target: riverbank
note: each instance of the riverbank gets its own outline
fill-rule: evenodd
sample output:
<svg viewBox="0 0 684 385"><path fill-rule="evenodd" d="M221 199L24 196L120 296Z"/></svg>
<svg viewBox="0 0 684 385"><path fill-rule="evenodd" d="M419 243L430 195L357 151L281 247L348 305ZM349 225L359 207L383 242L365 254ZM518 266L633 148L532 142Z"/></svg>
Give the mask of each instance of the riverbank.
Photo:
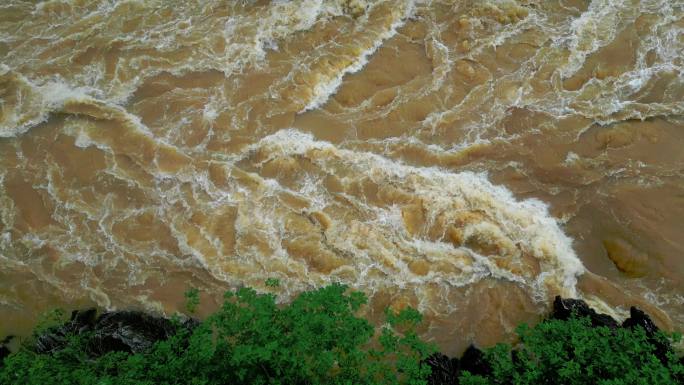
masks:
<svg viewBox="0 0 684 385"><path fill-rule="evenodd" d="M645 312L633 307L629 318L620 324L609 316L597 313L581 300L555 298L552 311L545 320L533 327L522 325L517 329L518 341L514 346L502 344L483 350L471 345L460 357L449 357L438 352L436 347L418 337L421 315L409 307L397 313L387 310L385 324L376 327L359 315L366 303L366 296L339 284L302 293L290 305L275 305L275 296L246 289L226 293L226 300L219 310L202 321L183 315L167 318L134 311L98 312L94 309L73 312L69 320L37 329L32 338L23 339L14 353L6 349L6 339L1 348L0 384L225 384L491 384L571 383L575 384L614 383L681 384L684 379L684 357L677 357L671 343L678 337L662 333ZM187 308L190 315L196 304L191 291Z"/></svg>

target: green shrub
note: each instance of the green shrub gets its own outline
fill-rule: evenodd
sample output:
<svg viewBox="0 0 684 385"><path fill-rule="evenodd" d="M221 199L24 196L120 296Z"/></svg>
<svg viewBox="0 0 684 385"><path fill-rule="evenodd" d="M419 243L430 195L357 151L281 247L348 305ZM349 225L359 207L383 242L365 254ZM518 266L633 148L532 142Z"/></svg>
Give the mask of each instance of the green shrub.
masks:
<svg viewBox="0 0 684 385"><path fill-rule="evenodd" d="M358 315L367 298L360 292L351 292L343 285L333 285L316 290L302 293L288 305L277 306L274 294L260 294L248 288L226 293L223 306L193 330L180 326L180 320L175 317L178 333L163 341L157 342L148 352L135 354L115 352L98 357L88 356L89 333L66 336L66 347L51 354L35 354L28 346L6 358L0 370L0 384L41 385L45 384L124 385L179 384L204 385L216 384L399 385L425 385L431 368L421 362L434 352L434 347L423 342L414 331L422 318L416 310L409 308L397 313L386 310L386 324L377 329ZM650 336L642 329L591 327L590 319L572 318L568 320L546 320L531 328L523 324L516 330L520 340L515 349L504 343L485 351L485 359L491 367L491 374L483 376L462 372L458 382L463 385L516 384L594 384L607 385L652 384L663 385L684 383L684 367L670 350L663 357L653 342L654 337L666 346L679 337L660 334ZM49 314L43 325L51 325L65 317L63 313ZM199 302L198 291L185 295L195 308Z"/></svg>
<svg viewBox="0 0 684 385"><path fill-rule="evenodd" d="M678 363L673 352L667 353L666 362L661 362L655 354L656 348L650 341L644 330L640 327L633 329L620 328L612 330L606 327L592 327L589 318L572 318L566 321L556 320L546 320L531 328L524 324L516 328L520 341L516 350L505 344L500 344L486 351L485 355L492 367L492 375L485 377L471 375L467 373L461 376L460 383L468 385L501 384L531 385L546 384L592 384L606 385L651 384L656 385L681 384L684 374L684 367ZM659 333L655 338L668 339L666 335Z"/></svg>
<svg viewBox="0 0 684 385"><path fill-rule="evenodd" d="M199 290L195 288L189 288L184 294L186 302L185 305L186 309L189 313L194 314L196 310L200 303Z"/></svg>
<svg viewBox="0 0 684 385"><path fill-rule="evenodd" d="M223 306L191 332L181 328L179 333L164 341L157 342L149 352L142 354L110 353L98 358L91 358L83 353L88 334L70 337L66 348L51 355L34 354L30 349L23 349L9 357L0 371L0 384L134 384L138 385L155 384L370 384L425 384L430 369L419 362L433 352L433 348L418 339L415 329L421 318L419 313L410 308L396 314L387 311L388 323L378 333L365 319L355 316L367 298L360 292L349 292L343 285L333 285L320 289L303 293L287 306L277 306L273 294L259 294L250 288L226 293Z"/></svg>

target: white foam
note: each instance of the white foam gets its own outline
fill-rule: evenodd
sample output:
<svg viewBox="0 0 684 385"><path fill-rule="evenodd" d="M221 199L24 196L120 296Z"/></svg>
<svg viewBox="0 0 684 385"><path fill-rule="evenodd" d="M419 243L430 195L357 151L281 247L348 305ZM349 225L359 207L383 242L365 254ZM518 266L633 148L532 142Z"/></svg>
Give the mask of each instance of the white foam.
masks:
<svg viewBox="0 0 684 385"><path fill-rule="evenodd" d="M453 173L436 168L423 168L408 166L371 153L357 152L338 148L327 142L315 141L311 135L294 130L282 130L261 140L252 150L258 148L270 155L270 159L282 156L305 155L329 173L334 173L334 164L338 162L359 178L367 177L382 185L396 185L420 197L429 215L457 215L453 205L462 205L464 210L482 211L486 213L487 220L465 225L465 236L488 237L513 250L516 243L538 260L546 274L541 279L545 285L559 287L563 295L576 296L576 277L584 272L584 268L572 249L571 241L561 230L556 220L550 216L547 206L540 201L532 199L517 201L505 187L491 185L485 174L469 172ZM379 223L396 229L400 220L396 212L384 210L385 214L378 217ZM512 280L520 280L501 270L494 274ZM498 268L490 263L488 270L493 273ZM316 155L310 151L320 151Z"/></svg>
<svg viewBox="0 0 684 385"><path fill-rule="evenodd" d="M560 72L563 77L569 77L579 70L584 62L587 56L602 47L613 41L616 36L620 19L619 14L633 6L624 0L599 0L592 1L587 10L578 18L571 21L569 34L559 40L562 44L567 44L571 52L566 64L560 67Z"/></svg>
<svg viewBox="0 0 684 385"><path fill-rule="evenodd" d="M371 46L364 50L348 65L330 77L325 77L315 85L312 92L313 96L308 103L299 113L318 108L327 102L331 95L335 93L342 83L343 78L348 74L357 72L365 67L368 62L368 58L378 50L384 42L396 35L397 29L404 25L406 19L410 17L414 10L412 2L406 8L402 16L393 22L388 29L378 35Z"/></svg>
<svg viewBox="0 0 684 385"><path fill-rule="evenodd" d="M565 159L563 163L566 165L571 165L579 161L580 159L579 155L571 151L570 150L567 154Z"/></svg>
<svg viewBox="0 0 684 385"><path fill-rule="evenodd" d="M89 87L71 87L59 79L39 85L22 75L14 72L6 66L2 66L0 76L11 76L17 95L18 104L6 107L9 110L0 124L0 137L15 137L26 132L35 126L47 120L50 113L62 109L67 101L88 100L94 100L88 95L94 90Z"/></svg>

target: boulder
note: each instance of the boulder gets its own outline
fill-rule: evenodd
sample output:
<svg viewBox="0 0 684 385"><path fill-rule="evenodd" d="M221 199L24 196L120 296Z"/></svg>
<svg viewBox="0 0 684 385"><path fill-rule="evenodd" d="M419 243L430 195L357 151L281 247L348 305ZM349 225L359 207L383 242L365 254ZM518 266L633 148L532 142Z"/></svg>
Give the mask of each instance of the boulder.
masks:
<svg viewBox="0 0 684 385"><path fill-rule="evenodd" d="M553 309L550 319L568 320L573 313L580 317L588 317L591 321L593 327L605 326L611 329L615 329L619 327L618 322L608 315L598 313L588 306L584 301L576 299L564 299L559 296L556 296L553 305Z"/></svg>

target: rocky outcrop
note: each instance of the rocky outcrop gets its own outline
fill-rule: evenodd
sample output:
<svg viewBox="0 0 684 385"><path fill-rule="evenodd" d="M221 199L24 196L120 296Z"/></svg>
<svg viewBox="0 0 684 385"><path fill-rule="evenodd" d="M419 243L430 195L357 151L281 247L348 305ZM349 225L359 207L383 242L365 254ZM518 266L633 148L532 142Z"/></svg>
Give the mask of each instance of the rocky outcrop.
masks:
<svg viewBox="0 0 684 385"><path fill-rule="evenodd" d="M559 296L556 296L553 305L553 309L550 318L552 319L567 320L574 314L579 317L588 317L591 321L592 326L595 327L604 326L613 329L619 328L619 323L611 317L607 315L598 313L587 305L584 301L576 299L564 299Z"/></svg>
<svg viewBox="0 0 684 385"><path fill-rule="evenodd" d="M563 299L557 295L554 301L551 318L564 320L568 319L573 312L580 317L589 317L593 327L605 326L611 329L615 329L619 327L633 329L637 327L642 327L648 338L651 345L655 348L654 354L665 366L668 361L668 353L672 353L672 349L669 343L657 337L657 333L659 329L647 314L643 311L633 306L630 309L630 317L625 320L621 325L611 317L607 315L597 313L587 305L584 301L575 299Z"/></svg>
<svg viewBox="0 0 684 385"><path fill-rule="evenodd" d="M67 337L71 335L83 335L86 339L86 350L89 355L95 357L116 351L131 353L138 353L149 349L154 343L168 338L178 332L178 326L166 318L153 316L142 312L130 311L106 312L98 316L95 308L82 311L74 311L69 321L60 326L51 328L37 338L34 350L38 353L51 353L63 349L67 342ZM196 321L187 320L180 327L191 329L196 325Z"/></svg>
<svg viewBox="0 0 684 385"><path fill-rule="evenodd" d="M625 320L622 324L622 327L632 329L638 326L642 327L648 336L652 336L659 331L659 329L650 318L647 314L636 307L632 306L630 309L630 317Z"/></svg>
<svg viewBox="0 0 684 385"><path fill-rule="evenodd" d="M630 309L630 317L623 322L622 327L632 329L638 327L642 327L649 339L649 341L655 348L654 354L665 366L668 361L668 353L672 353L672 349L669 343L661 339L657 338L656 333L660 330L646 313L633 306Z"/></svg>

